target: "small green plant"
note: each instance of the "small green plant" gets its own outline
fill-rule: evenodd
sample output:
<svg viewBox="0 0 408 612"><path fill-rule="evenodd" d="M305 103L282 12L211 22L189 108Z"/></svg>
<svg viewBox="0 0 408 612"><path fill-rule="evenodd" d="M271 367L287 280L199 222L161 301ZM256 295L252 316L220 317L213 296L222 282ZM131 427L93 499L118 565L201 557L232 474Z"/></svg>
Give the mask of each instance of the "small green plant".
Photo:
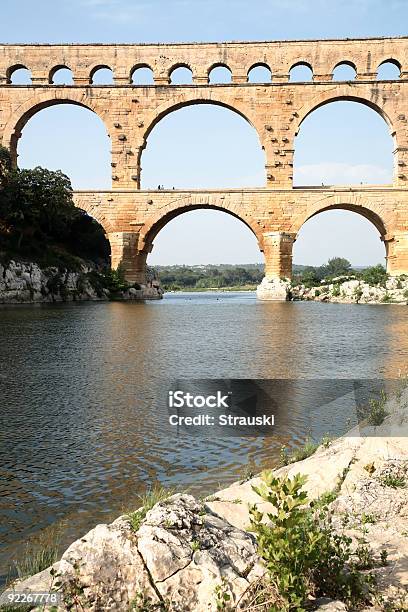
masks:
<svg viewBox="0 0 408 612"><path fill-rule="evenodd" d="M353 293L356 299L356 301L359 301L363 295L363 291L360 287L356 287Z"/></svg>
<svg viewBox="0 0 408 612"><path fill-rule="evenodd" d="M362 417L367 419L368 424L372 426L381 426L389 412L386 411L387 396L384 390L381 390L379 399L375 399L373 398L369 400L368 407L363 408Z"/></svg>
<svg viewBox="0 0 408 612"><path fill-rule="evenodd" d="M21 580L34 575L53 565L58 560L59 546L59 539L55 543L42 545L39 547L26 545L23 556L14 563L18 578Z"/></svg>
<svg viewBox="0 0 408 612"><path fill-rule="evenodd" d="M201 549L200 542L197 540L192 540L190 544L192 551L195 552Z"/></svg>
<svg viewBox="0 0 408 612"><path fill-rule="evenodd" d="M333 527L331 515L326 508L314 508L310 505L306 492L302 490L307 480L306 476L298 474L291 479L286 476L278 478L271 471L263 473L261 486L252 488L262 498L273 506L275 512L267 513L269 523L265 523L263 513L258 510L256 505L250 506L250 517L251 529L257 536L258 551L267 569L270 584L275 587L283 601L269 604L269 612L300 612L305 610L305 603L309 595L338 598L353 606L365 602L373 584L373 577L360 573L358 563L365 559L353 560L350 538L337 534Z"/></svg>
<svg viewBox="0 0 408 612"><path fill-rule="evenodd" d="M141 496L139 496L141 505L141 507L137 510L128 514L131 526L134 531L138 530L148 511L156 504L165 500L174 494L174 491L157 486L152 489Z"/></svg>
<svg viewBox="0 0 408 612"><path fill-rule="evenodd" d="M400 488L406 488L407 484L407 480L403 476L391 475L393 474L388 474L379 478L379 482L384 486L390 487L395 489Z"/></svg>
<svg viewBox="0 0 408 612"><path fill-rule="evenodd" d="M392 298L388 292L386 292L382 298L381 301L383 303L390 303L392 300Z"/></svg>
<svg viewBox="0 0 408 612"><path fill-rule="evenodd" d="M381 563L383 566L387 566L388 564L388 554L387 550L383 549L380 554L380 559Z"/></svg>
<svg viewBox="0 0 408 612"><path fill-rule="evenodd" d="M311 438L307 438L303 445L300 447L295 449L290 452L285 445L281 446L279 455L280 459L280 465L283 466L291 464L296 462L301 461L313 455L316 451L321 445L327 448L331 445L333 438L327 435L321 439L320 443L315 442Z"/></svg>
<svg viewBox="0 0 408 612"><path fill-rule="evenodd" d="M361 521L362 525L370 524L374 524L377 522L377 518L372 514L367 514L363 512L361 516Z"/></svg>
<svg viewBox="0 0 408 612"><path fill-rule="evenodd" d="M333 287L332 294L333 297L339 297L340 295L340 285L336 283Z"/></svg>
<svg viewBox="0 0 408 612"><path fill-rule="evenodd" d="M312 440L313 439L308 438L305 442L302 447L294 450L290 456L290 463L301 461L313 455L316 451L319 446L320 445Z"/></svg>
<svg viewBox="0 0 408 612"><path fill-rule="evenodd" d="M332 436L326 435L322 438L321 443L321 445L325 448L329 448L332 443L334 439Z"/></svg>
<svg viewBox="0 0 408 612"><path fill-rule="evenodd" d="M161 602L160 604L154 603L151 598L142 592L138 592L133 599L130 604L130 612L159 612L167 612L169 609L165 602Z"/></svg>
<svg viewBox="0 0 408 612"><path fill-rule="evenodd" d="M213 495L205 498L205 501L211 503L211 502L215 502L222 501L220 497L215 495Z"/></svg>
<svg viewBox="0 0 408 612"><path fill-rule="evenodd" d="M356 558L356 565L358 569L363 570L369 570L374 568L376 564L375 563L372 552L368 546L365 538L358 538L358 544L354 554Z"/></svg>
<svg viewBox="0 0 408 612"><path fill-rule="evenodd" d="M226 579L223 577L220 584L216 586L214 590L215 598L216 608L218 612L225 612L229 609L231 609L229 603L231 599L231 596L229 592L229 587Z"/></svg>

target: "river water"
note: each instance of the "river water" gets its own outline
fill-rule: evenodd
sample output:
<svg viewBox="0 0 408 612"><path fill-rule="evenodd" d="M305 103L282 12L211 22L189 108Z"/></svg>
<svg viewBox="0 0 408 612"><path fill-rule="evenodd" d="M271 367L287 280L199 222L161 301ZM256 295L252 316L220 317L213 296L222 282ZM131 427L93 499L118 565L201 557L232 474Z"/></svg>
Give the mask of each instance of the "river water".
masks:
<svg viewBox="0 0 408 612"><path fill-rule="evenodd" d="M238 293L167 294L162 301L142 303L88 303L34 306L8 306L0 308L0 574L5 575L8 566L20 554L23 544L58 525L64 546L100 521L106 521L138 505L138 495L156 483L198 493L209 493L220 487L277 462L281 444L299 445L307 435L308 414L301 404L285 419L285 425L276 435L251 437L196 436L166 428L167 409L163 393L176 378L311 379L397 378L408 362L408 308L394 305L353 305L312 303L259 303L253 293ZM319 434L333 428L323 415Z"/></svg>

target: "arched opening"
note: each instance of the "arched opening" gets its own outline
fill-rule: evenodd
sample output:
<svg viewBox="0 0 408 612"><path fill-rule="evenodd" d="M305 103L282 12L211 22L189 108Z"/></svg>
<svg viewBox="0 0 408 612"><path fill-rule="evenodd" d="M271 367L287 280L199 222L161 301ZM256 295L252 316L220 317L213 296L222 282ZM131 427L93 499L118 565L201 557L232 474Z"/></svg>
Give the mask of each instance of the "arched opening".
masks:
<svg viewBox="0 0 408 612"><path fill-rule="evenodd" d="M49 82L56 85L73 85L73 77L71 69L66 66L56 66L50 71Z"/></svg>
<svg viewBox="0 0 408 612"><path fill-rule="evenodd" d="M170 72L170 82L172 85L176 85L193 84L193 76L192 72L190 68L186 66L179 66L175 68Z"/></svg>
<svg viewBox="0 0 408 612"><path fill-rule="evenodd" d="M272 78L270 67L266 64L260 63L252 66L248 72L248 83L267 83L271 82L271 76Z"/></svg>
<svg viewBox="0 0 408 612"><path fill-rule="evenodd" d="M147 146L141 158L143 188L152 189L162 186L167 189L242 187L264 186L266 181L265 170L265 156L260 144L257 132L241 115L229 108L212 103L195 103L170 112L156 124L147 139Z"/></svg>
<svg viewBox="0 0 408 612"><path fill-rule="evenodd" d="M135 85L154 85L154 74L152 68L146 65L142 65L144 66L139 66L134 68L131 73L131 82Z"/></svg>
<svg viewBox="0 0 408 612"><path fill-rule="evenodd" d="M299 62L291 67L289 74L289 82L307 82L313 80L313 70L310 64L303 62Z"/></svg>
<svg viewBox="0 0 408 612"><path fill-rule="evenodd" d="M31 72L24 66L19 64L12 67L7 71L7 83L15 85L32 85L32 79Z"/></svg>
<svg viewBox="0 0 408 612"><path fill-rule="evenodd" d="M154 235L153 248L146 263L157 270L162 284L165 290L181 288L185 290L214 288L249 285L256 286L263 278L263 256L259 249L257 239L249 227L239 218L226 211L206 206L175 211L153 231Z"/></svg>
<svg viewBox="0 0 408 612"><path fill-rule="evenodd" d="M110 85L114 83L113 72L108 66L98 66L90 73L90 83L94 85Z"/></svg>
<svg viewBox="0 0 408 612"><path fill-rule="evenodd" d="M208 75L210 84L226 84L231 83L232 79L232 75L231 71L228 66L221 64L213 66L210 70Z"/></svg>
<svg viewBox="0 0 408 612"><path fill-rule="evenodd" d="M105 189L110 188L111 182L110 152L111 144L104 123L94 112L87 108L64 100L59 104L52 100L46 108L42 107L36 112L31 111L28 121L24 118L21 122L22 135L18 143L18 165L22 168L33 168L37 166L41 166L50 170L61 170L70 178L74 189L82 189L93 188Z"/></svg>
<svg viewBox="0 0 408 612"><path fill-rule="evenodd" d="M400 64L395 60L390 59L381 63L378 68L377 73L377 80L397 80L400 78L401 68Z"/></svg>
<svg viewBox="0 0 408 612"><path fill-rule="evenodd" d="M368 211L361 211L345 206L344 208L325 210L318 213L308 219L301 228L293 248L293 258L294 268L296 272L296 266L321 266L327 263L330 259L338 257L344 258L349 261L352 267L356 269L379 264L385 265L385 247L380 237L385 234L385 229L380 219Z"/></svg>
<svg viewBox="0 0 408 612"><path fill-rule="evenodd" d="M394 142L385 120L376 112L361 101L353 100L334 100L326 103L307 115L301 126L295 141L294 172L294 186L320 186L358 184L388 184L392 183L394 161L393 156Z"/></svg>
<svg viewBox="0 0 408 612"><path fill-rule="evenodd" d="M355 80L356 76L356 69L355 65L350 62L341 62L334 68L333 73L333 81L348 81Z"/></svg>

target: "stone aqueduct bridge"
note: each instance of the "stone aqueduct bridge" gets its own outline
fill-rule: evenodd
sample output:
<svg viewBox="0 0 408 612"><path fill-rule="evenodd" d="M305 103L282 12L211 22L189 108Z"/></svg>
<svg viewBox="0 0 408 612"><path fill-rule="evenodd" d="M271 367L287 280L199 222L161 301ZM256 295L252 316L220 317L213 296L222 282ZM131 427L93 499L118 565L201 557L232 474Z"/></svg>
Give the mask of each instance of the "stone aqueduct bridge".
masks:
<svg viewBox="0 0 408 612"><path fill-rule="evenodd" d="M292 245L304 221L322 211L338 208L355 211L370 220L378 230L386 248L388 270L392 274L408 273L408 38L381 38L377 39L230 43L117 45L0 45L0 137L17 162L17 143L24 125L37 111L55 104L72 103L91 109L103 120L112 143L112 189L108 191L78 191L75 195L76 204L86 210L102 224L111 243L113 267L122 264L130 280L144 282L147 255L159 230L170 220L182 212L199 208L211 208L225 211L242 220L254 233L265 258L267 278L291 277ZM194 191L145 191L140 189L141 155L151 130L168 113L187 105L211 103L231 109L246 119L256 130L265 153L267 182L265 188ZM302 122L314 109L335 100L350 100L366 104L384 118L394 140L394 184L374 187L292 188L294 141ZM400 79L391 81L376 81L378 66L389 60L400 68ZM311 82L289 83L289 70L298 64L310 66L314 74ZM248 83L249 69L259 65L269 67L273 77L269 84ZM208 75L215 66L228 66L232 75L231 84L210 85ZM131 83L133 70L150 66L154 75L154 86L136 86ZM171 71L182 66L190 68L194 77L192 85L170 85ZM343 62L356 69L355 82L333 82L333 69ZM94 71L108 66L114 73L114 85L92 85ZM53 74L61 67L69 67L73 74L73 86L53 85ZM12 71L22 67L28 68L32 75L32 85L12 85Z"/></svg>

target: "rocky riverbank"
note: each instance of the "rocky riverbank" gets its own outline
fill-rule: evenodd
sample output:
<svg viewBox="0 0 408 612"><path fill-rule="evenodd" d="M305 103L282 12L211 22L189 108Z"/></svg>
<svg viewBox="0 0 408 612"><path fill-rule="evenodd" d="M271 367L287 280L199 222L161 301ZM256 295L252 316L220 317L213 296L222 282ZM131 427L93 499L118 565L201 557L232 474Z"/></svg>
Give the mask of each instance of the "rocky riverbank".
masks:
<svg viewBox="0 0 408 612"><path fill-rule="evenodd" d="M347 277L334 279L330 282L322 282L320 285L309 288L304 285L292 286L290 290L292 300L309 300L325 302L326 301L340 303L381 304L387 303L408 304L408 277L402 276L400 277L390 277L383 284L371 285L359 279Z"/></svg>
<svg viewBox="0 0 408 612"><path fill-rule="evenodd" d="M122 291L113 293L105 286L104 277L93 268L83 264L78 271L62 270L56 267L41 268L35 263L16 262L12 260L6 264L0 264L0 304L28 304L79 301L100 301L112 299L136 300L153 299L161 299L162 292L159 286L131 286Z"/></svg>
<svg viewBox="0 0 408 612"><path fill-rule="evenodd" d="M286 279L264 279L257 289L257 295L260 300L275 301L309 301L366 304L399 304L404 305L408 304L408 277L404 276L390 277L380 283L371 284L353 276L338 277L311 287L304 284L296 284Z"/></svg>
<svg viewBox="0 0 408 612"><path fill-rule="evenodd" d="M117 611L137 610L141 611L160 610L186 612L281 609L249 605L248 595L265 575L265 567L259 553L255 536L248 531L250 520L249 504L257 504L258 510L275 514L274 506L260 498L253 488L261 484L260 476L231 486L201 501L188 494L178 494L162 499L146 512L147 508L120 517L110 524L99 525L71 545L54 566L14 586L15 592L54 591L63 595L58 610ZM385 419L381 426L362 425L336 441L327 441L308 458L274 470L277 479L302 474L308 478L304 487L309 499L319 503L324 499L336 533L350 538L355 555L359 558L363 575L375 576L376 588L360 607L348 607L343 601L324 598L318 593L308 601L307 609L331 611L354 610L400 612L408 608L408 392L406 386L385 407Z"/></svg>

